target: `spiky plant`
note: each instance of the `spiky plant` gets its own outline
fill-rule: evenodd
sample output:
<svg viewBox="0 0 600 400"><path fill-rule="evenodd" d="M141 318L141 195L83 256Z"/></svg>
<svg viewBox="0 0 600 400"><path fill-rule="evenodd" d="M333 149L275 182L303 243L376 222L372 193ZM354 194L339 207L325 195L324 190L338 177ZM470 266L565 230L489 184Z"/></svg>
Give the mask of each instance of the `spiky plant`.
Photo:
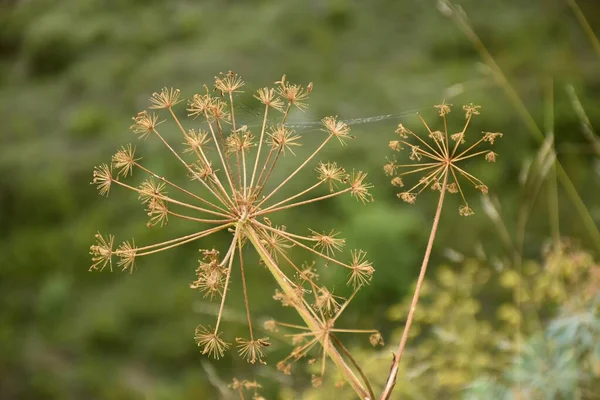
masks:
<svg viewBox="0 0 600 400"><path fill-rule="evenodd" d="M97 244L91 246L92 270L112 269L114 256L121 270L133 271L135 262L140 258L196 241L219 232L230 232L230 243L224 253L213 248L200 250L202 255L191 286L210 300L220 300L219 312L214 325L201 325L196 328L195 339L202 352L216 359L221 358L231 345L221 329L222 315L232 283L231 272L236 265L241 271L241 285L247 316L248 338L235 338L239 354L250 363L263 363L269 338L257 338L253 329L246 277L249 268L244 261L244 250L253 249L277 282L275 298L294 308L357 393L363 398L369 396L368 391L327 336L318 333L333 328L334 318L324 318L334 311L339 315L338 301L327 288L318 284L314 270L299 267L287 254L290 247L296 247L348 270L348 283L356 290L370 282L374 269L362 250L353 250L349 261L344 261L338 256L346 242L333 230L321 232L311 230L306 236L270 222L282 211L348 194L364 203L372 201L365 172L348 173L334 162L316 163L316 183L286 198L281 198L282 189L311 164L325 146L337 141L343 146L351 137L348 125L332 116L322 119L323 140L294 170L277 183L272 182L279 161L287 154L295 155L294 150L301 145L301 137L286 124L292 107L304 111L313 84L306 87L288 82L284 75L274 88L261 88L254 97L262 104L263 111L261 129L256 134L236 120L235 95L245 84L237 74L230 72L216 77L214 85L216 96L205 86L205 92L193 95L187 106L188 115L194 119L195 129L185 129L174 108L181 102L179 90L166 88L151 96L150 109L166 113L175 122L185 146L181 152L171 145L172 137L163 132L159 118L153 111L142 111L133 118L132 131L142 139L156 137L178 161L192 182L188 188L181 187L142 164L131 145L125 146L113 156L111 165L103 164L94 169L93 180L101 195L108 195L113 185L136 192L149 216L148 226L163 226L174 217L204 227L193 233L159 243L138 247L132 240L114 248L114 236L97 234ZM125 183L124 179L135 171L146 175L146 179L138 188ZM321 187L328 188L329 193L322 195L316 194ZM305 296L311 292L316 299L313 304Z"/></svg>
<svg viewBox="0 0 600 400"><path fill-rule="evenodd" d="M479 146L486 143L493 145L495 140L502 137L502 132L482 132L480 138L470 145L465 145L468 138L466 132L474 116L479 115L479 106L471 104L463 106L465 113L465 122L462 129L456 133L450 133L448 129L447 116L451 111L451 105L444 103L434 106L442 120L443 130L433 130L419 114L419 118L425 128L422 134L416 133L399 124L396 132L400 138L389 142L389 146L394 152L408 151L409 163L400 163L394 158L384 165L384 172L392 177L391 184L396 187L404 187L404 179L410 175L420 176L416 184L398 194L399 198L408 203L414 204L418 196L428 188L439 192L439 200L413 298L397 353L394 357L381 399L389 399L394 387L399 366L419 298L443 206L446 193L460 193L462 204L459 208L459 215L468 216L474 214L467 201L460 179L469 183L484 194L488 193L488 187L472 173L468 172L461 166L464 161L481 155L489 162L495 162L497 154L490 150L478 150Z"/></svg>

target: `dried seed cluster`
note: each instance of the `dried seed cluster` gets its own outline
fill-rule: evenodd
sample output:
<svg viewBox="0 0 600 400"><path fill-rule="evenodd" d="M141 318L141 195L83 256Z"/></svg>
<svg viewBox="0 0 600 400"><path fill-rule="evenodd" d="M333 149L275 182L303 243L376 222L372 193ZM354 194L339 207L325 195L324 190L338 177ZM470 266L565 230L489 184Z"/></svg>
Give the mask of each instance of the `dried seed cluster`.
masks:
<svg viewBox="0 0 600 400"><path fill-rule="evenodd" d="M231 240L227 249L200 249L201 256L190 287L209 299L221 302L215 325L201 325L196 328L195 339L203 354L218 359L231 347L220 328L233 268L239 266L249 329L248 338L235 338L238 354L250 363L264 363L266 349L269 345L269 338L257 338L253 330L246 280L247 266L244 262L244 249L250 248L277 261L282 275L276 277L292 284L296 294L293 299L280 290L273 296L285 305L297 306L301 302L322 323L323 329L313 335L322 338L325 346L332 344L322 335L334 333L333 323L345 306L340 306L338 297L316 282L318 277L313 265L298 265L287 255L289 248L296 247L348 270L348 284L356 290L370 282L374 269L362 250L350 251L350 262L338 258L346 243L335 230L319 231L310 230L306 235L291 233L286 227L273 224L270 219L279 212L335 197L348 194L365 203L372 200L365 172L348 173L334 162L316 162L316 183L286 198L281 197L282 189L311 164L325 145L338 141L344 146L351 137L348 125L332 116L322 119L323 142L300 162L298 167L278 182L273 182L274 172L283 155L294 155L303 137L288 127L287 120L292 106L304 111L312 85L306 87L288 82L285 76L275 83L275 88L259 88L254 97L262 104L263 114L262 124L256 133L246 126L238 124L234 96L246 85L237 74L230 72L215 77L214 92L205 87L203 93L193 95L187 103L188 116L193 118L194 127L186 130L174 109L182 102L179 90L166 88L152 95L149 108L168 115L178 128L177 137L184 143L181 151L172 145L173 137L162 132L158 115L151 111L142 111L134 117L131 129L140 139L157 138L176 159L193 184L187 190L146 167L136 155L133 145L124 146L112 158L112 164L102 164L94 169L92 182L101 194L107 196L114 186L127 189L137 194L149 217L148 226L166 226L172 217L188 221L194 226L204 226L187 235L145 246L137 246L134 241L126 241L115 248L113 235L96 235L96 244L91 246L92 270L112 269L115 256L119 268L132 272L136 261L142 257L190 243L218 232L229 232ZM145 180L137 187L124 182L134 171L145 176ZM316 342L296 353L296 357L307 352ZM320 187L328 187L328 194L317 194ZM237 382L234 386L247 388L247 384ZM314 296L314 302L307 299L309 293Z"/></svg>
<svg viewBox="0 0 600 400"><path fill-rule="evenodd" d="M389 148L396 152L407 151L409 160L415 163L400 164L394 157L383 166L385 174L392 177L391 182L394 187L404 187L404 180L406 176L414 174L421 177L415 185L397 194L398 198L408 203L413 204L421 193L429 187L433 190L439 191L444 190L450 193L460 193L463 204L459 208L459 214L464 217L474 214L467 201L460 183L459 177L467 181L484 194L488 193L488 187L479 179L458 165L462 161L482 155L488 162L495 162L497 154L490 150L476 150L481 145L487 143L493 145L495 140L502 137L502 133L496 132L482 132L482 136L473 144L466 146L466 133L473 116L479 115L480 106L469 104L462 107L465 114L465 123L461 131L453 134L448 133L447 115L451 112L451 104L443 103L435 106L439 115L442 119L444 132L432 129L419 114L419 118L426 129L426 136L422 136L399 124L395 131L400 138L389 142Z"/></svg>

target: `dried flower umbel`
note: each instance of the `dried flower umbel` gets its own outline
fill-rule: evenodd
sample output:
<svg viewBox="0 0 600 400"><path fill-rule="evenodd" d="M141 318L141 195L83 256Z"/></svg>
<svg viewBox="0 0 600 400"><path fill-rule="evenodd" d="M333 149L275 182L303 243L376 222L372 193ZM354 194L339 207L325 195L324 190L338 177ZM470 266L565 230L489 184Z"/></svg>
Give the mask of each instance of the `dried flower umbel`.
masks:
<svg viewBox="0 0 600 400"><path fill-rule="evenodd" d="M459 208L460 216L471 216L473 212L468 203L462 187L459 178L471 184L485 195L489 189L482 181L459 165L462 161L479 156L484 157L487 162L495 162L497 154L489 149L483 150L477 150L480 145L488 143L492 146L497 139L502 137L502 133L494 132L482 132L481 137L471 145L466 145L467 130L474 115L479 115L479 106L471 104L463 106L465 113L465 123L461 131L452 134L448 132L446 116L451 112L451 105L443 103L435 106L439 115L443 120L443 132L438 130L433 131L419 114L419 117L425 128L425 132L421 134L415 133L400 123L396 129L399 139L390 141L389 147L396 152L409 151L409 161L415 161L414 163L400 164L394 158L384 165L384 172L389 176L393 177L391 182L394 187L405 187L404 179L412 174L419 177L417 183L408 189L398 193L398 197L408 203L413 204L421 193L429 187L439 191L443 189L449 193L459 193L463 203Z"/></svg>
<svg viewBox="0 0 600 400"><path fill-rule="evenodd" d="M255 337L246 281L249 266L244 263L244 248L254 249L278 284L275 298L295 309L315 335L322 331L325 316L341 312L337 298L326 288L316 283L317 275L313 268L299 266L288 257L287 252L292 247L299 248L330 263L348 269L348 283L356 290L369 283L374 270L363 250L353 250L347 262L338 257L346 242L335 230L310 231L305 235L290 232L286 227L272 224L271 218L279 212L346 194L351 195L363 203L372 201L364 172L348 173L334 162L320 162L315 166L316 183L286 198L281 198L282 189L313 162L327 144L338 141L343 145L351 138L349 126L333 117L322 119L323 142L280 182L272 182L273 172L283 156L294 155L301 143L301 136L285 125L292 106L304 111L312 85L306 87L288 82L284 75L274 88L259 89L254 97L262 104L264 112L260 131L256 132L237 122L234 94L241 91L244 83L236 73L228 72L215 78L214 90L220 95L214 96L206 86L204 93L196 94L187 102L188 115L194 119L195 129L185 129L174 109L181 102L179 90L166 88L152 95L150 109L168 114L178 128L179 141L183 140L184 149L180 152L171 144L173 139L162 132L158 115L147 111L140 112L133 119L132 131L142 139L156 137L177 160L196 188L183 188L146 167L130 145L124 147L113 156L111 166L103 164L95 168L92 182L102 195L108 195L113 185L136 192L149 217L148 226L164 226L175 217L205 228L190 234L160 243L139 247L131 240L114 249L114 237L97 234L97 245L91 246L92 270L103 270L117 256L119 266L124 270L133 271L135 263L139 258L195 241L218 232L229 232L231 240L226 250L202 249L194 280L190 287L202 293L206 299L221 301L215 325L201 325L196 328L195 339L203 354L219 359L231 346L221 330L222 315L231 282L231 272L235 266L239 266L249 332L247 338L236 338L238 354L250 363L263 363L270 339ZM363 398L368 395L364 385L355 375L335 346L326 344L328 338L319 336L319 341L358 394ZM148 177L137 187L123 182L135 172ZM305 296L310 292L317 298L313 304ZM326 195L315 194L321 187L329 189Z"/></svg>
<svg viewBox="0 0 600 400"><path fill-rule="evenodd" d="M502 137L502 133L494 132L482 132L482 136L471 145L467 145L467 130L473 117L479 114L480 106L469 104L462 107L465 112L465 123L461 131L454 133L448 133L447 115L451 112L451 105L443 103L435 106L443 122L443 131L434 130L419 116L425 128L424 134L418 135L400 124L396 130L400 138L389 142L389 146L394 152L408 151L408 158L416 163L400 164L395 159L389 160L384 166L384 173L393 177L391 182L394 187L404 187L404 177L415 174L420 177L417 183L409 189L398 193L398 197L408 203L413 204L421 193L429 187L439 193L439 200L416 287L402 337L391 367L381 398L383 400L389 399L395 384L400 360L405 347L425 276L446 193L460 193L463 204L459 208L459 215L470 216L473 212L468 203L459 180L459 176L484 194L488 193L488 188L481 180L458 165L462 161L482 155L489 162L495 162L497 154L490 150L477 150L480 145L488 143L492 146L497 139Z"/></svg>

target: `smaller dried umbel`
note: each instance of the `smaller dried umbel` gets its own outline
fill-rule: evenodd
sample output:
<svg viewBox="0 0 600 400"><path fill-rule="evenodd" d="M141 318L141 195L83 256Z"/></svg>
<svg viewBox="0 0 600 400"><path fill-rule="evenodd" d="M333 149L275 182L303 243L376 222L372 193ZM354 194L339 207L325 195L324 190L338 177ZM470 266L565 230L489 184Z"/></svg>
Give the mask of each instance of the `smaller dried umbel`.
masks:
<svg viewBox="0 0 600 400"><path fill-rule="evenodd" d="M454 133L448 132L447 116L452 110L450 104L443 103L435 106L443 122L443 131L432 130L423 118L419 117L425 129L424 133L415 133L400 123L396 129L399 139L390 142L388 147L395 152L400 153L407 150L409 162L400 164L395 157L384 165L385 174L392 177L391 182L394 187L404 187L404 180L414 176L418 177L417 183L409 188L398 193L398 198L410 204L416 203L417 198L425 189L430 188L437 191L444 190L450 193L459 193L462 200L459 210L460 216L469 216L473 214L461 185L461 181L469 183L483 194L488 194L488 188L481 180L461 166L463 161L479 156L483 157L487 162L495 162L498 154L490 150L480 150L480 146L486 144L493 145L497 139L503 137L502 133L496 132L482 132L480 138L470 145L466 145L468 137L466 132L473 117L480 114L480 106L469 104L462 107L465 114L465 123L461 131Z"/></svg>

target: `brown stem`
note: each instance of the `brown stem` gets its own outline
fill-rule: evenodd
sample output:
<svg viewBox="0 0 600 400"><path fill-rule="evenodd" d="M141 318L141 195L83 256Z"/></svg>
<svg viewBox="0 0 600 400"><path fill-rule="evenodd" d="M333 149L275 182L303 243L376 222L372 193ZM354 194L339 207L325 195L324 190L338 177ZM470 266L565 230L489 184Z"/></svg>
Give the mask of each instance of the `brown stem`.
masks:
<svg viewBox="0 0 600 400"><path fill-rule="evenodd" d="M447 184L447 175L446 173L440 194L439 200L431 231L421 268L411 305L401 340L398 348L397 355L394 355L394 359L384 389L380 398L382 400L388 400L390 397L395 385L400 361L405 347L412 322L424 280L432 248L436 234L444 200Z"/></svg>
<svg viewBox="0 0 600 400"><path fill-rule="evenodd" d="M310 310L298 296L291 285L289 279L286 277L261 243L256 231L249 224L244 227L246 236L252 244L267 267L285 294L294 300L293 303L295 308L299 315L313 332L318 332L322 330L321 324L312 314ZM356 376L350 367L347 365L342 356L333 346L325 346L324 338L319 339L327 354L337 366L340 372L356 393L362 399L368 398L369 395L363 384Z"/></svg>
<svg viewBox="0 0 600 400"><path fill-rule="evenodd" d="M357 371L361 377L366 386L369 393L371 399L375 399L375 395L369 381L367 377L361 368L359 364L352 356L350 352L343 344L334 334L330 333L331 338L340 349L344 355L348 358Z"/></svg>

